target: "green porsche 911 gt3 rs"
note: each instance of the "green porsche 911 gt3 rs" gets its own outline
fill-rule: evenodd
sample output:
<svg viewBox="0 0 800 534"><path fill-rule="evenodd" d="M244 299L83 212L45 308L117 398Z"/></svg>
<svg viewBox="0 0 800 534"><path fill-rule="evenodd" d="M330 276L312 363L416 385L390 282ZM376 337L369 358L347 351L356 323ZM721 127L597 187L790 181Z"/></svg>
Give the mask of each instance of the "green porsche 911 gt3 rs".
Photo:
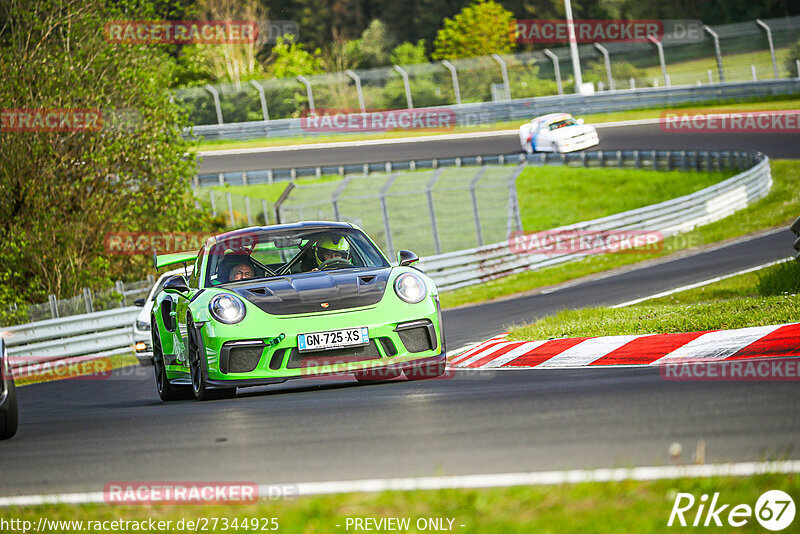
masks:
<svg viewBox="0 0 800 534"><path fill-rule="evenodd" d="M398 267L392 267L383 253L361 229L348 223L315 222L248 228L210 237L199 252L155 256L156 268L182 263L195 265L190 277L174 276L166 281L155 303L151 317L155 376L159 395L164 401L193 397L201 400L234 396L237 388L284 382L288 379L352 372L358 380L378 380L398 377L402 373L409 379L432 378L445 373L445 347L438 296L434 281L412 265L419 259L411 251L398 252Z"/></svg>

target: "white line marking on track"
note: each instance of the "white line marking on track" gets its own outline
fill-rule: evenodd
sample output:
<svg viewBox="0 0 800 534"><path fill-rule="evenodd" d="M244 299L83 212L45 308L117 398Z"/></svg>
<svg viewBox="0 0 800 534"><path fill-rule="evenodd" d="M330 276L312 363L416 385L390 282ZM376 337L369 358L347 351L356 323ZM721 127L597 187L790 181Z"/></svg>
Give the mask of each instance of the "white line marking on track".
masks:
<svg viewBox="0 0 800 534"><path fill-rule="evenodd" d="M730 476L740 477L771 473L785 474L800 473L800 459L774 462L747 462L678 466L653 466L629 468L576 469L572 470L425 477L293 483L283 484L258 484L259 495L268 496L275 487L293 487L297 490L293 495L304 496L364 492L427 490L504 487L530 485L553 485L592 482L647 481L667 479ZM32 506L44 504L104 503L104 492L91 492L0 497L0 507L17 506Z"/></svg>
<svg viewBox="0 0 800 534"><path fill-rule="evenodd" d="M693 289L714 283L722 280L760 270L782 263L792 260L792 256L764 264L706 280L665 291L644 297L624 302L610 307L611 308L619 308L637 304L645 301L670 295L676 293Z"/></svg>

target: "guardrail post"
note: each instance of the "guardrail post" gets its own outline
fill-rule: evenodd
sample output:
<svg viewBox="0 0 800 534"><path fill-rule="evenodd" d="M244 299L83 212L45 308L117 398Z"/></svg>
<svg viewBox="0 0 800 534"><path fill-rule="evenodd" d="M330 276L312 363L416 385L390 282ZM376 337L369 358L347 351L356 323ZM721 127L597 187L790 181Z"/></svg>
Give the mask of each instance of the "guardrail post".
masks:
<svg viewBox="0 0 800 534"><path fill-rule="evenodd" d="M207 91L211 93L214 101L218 123L220 125L224 124L223 119L220 101L218 91L214 87L207 83L204 87Z"/></svg>
<svg viewBox="0 0 800 534"><path fill-rule="evenodd" d="M345 70L345 74L349 76L355 82L360 109L362 113L366 113L365 105L360 77L351 69Z"/></svg>
<svg viewBox="0 0 800 534"><path fill-rule="evenodd" d="M459 84L457 72L455 65L448 60L442 60L442 65L450 71L454 92L457 106L462 104Z"/></svg>
<svg viewBox="0 0 800 534"><path fill-rule="evenodd" d="M60 316L58 315L57 302L55 296L56 295L49 294L48 297L49 304L50 308L51 318L57 318Z"/></svg>
<svg viewBox="0 0 800 534"><path fill-rule="evenodd" d="M408 74L403 68L397 65L392 66L401 76L403 80L406 97L407 103L407 109L413 109L413 104Z"/></svg>
<svg viewBox="0 0 800 534"><path fill-rule="evenodd" d="M476 227L477 245L479 246L483 246L483 240L480 217L479 214L479 209L476 191L477 185L479 181L483 176L488 168L485 167L481 167L470 182L470 193L472 202L474 222Z"/></svg>
<svg viewBox="0 0 800 534"><path fill-rule="evenodd" d="M83 296L86 312L87 313L92 313L94 312L93 308L93 304L91 292L88 288L83 288Z"/></svg>
<svg viewBox="0 0 800 534"><path fill-rule="evenodd" d="M562 84L559 61L557 56L552 52L548 49L544 49L543 51L548 58L550 58L553 63L558 92L559 95L563 95L563 91Z"/></svg>
<svg viewBox="0 0 800 534"><path fill-rule="evenodd" d="M264 220L264 224L269 226L269 214L266 199L262 199L262 208Z"/></svg>
<svg viewBox="0 0 800 534"><path fill-rule="evenodd" d="M315 105L314 101L312 85L310 81L304 76L299 75L295 78L302 83L306 88L310 114L312 115L316 115Z"/></svg>
<svg viewBox="0 0 800 534"><path fill-rule="evenodd" d="M500 65L502 77L507 99L511 100L510 86L508 76L506 63L504 59L499 55L494 53L490 56Z"/></svg>
<svg viewBox="0 0 800 534"><path fill-rule="evenodd" d="M778 79L779 76L774 47L771 30L769 26L760 19L756 19L756 23L765 30L768 42L770 52L774 75L774 79Z"/></svg>
<svg viewBox="0 0 800 534"><path fill-rule="evenodd" d="M220 172L219 174L218 172L218 181L220 186L224 186L225 184L225 178L224 173Z"/></svg>
<svg viewBox="0 0 800 534"><path fill-rule="evenodd" d="M706 32L713 38L714 44L719 77L720 83L724 83L724 73L721 52L719 42L719 37L717 33L712 30L709 26L705 25L703 27Z"/></svg>
<svg viewBox="0 0 800 534"><path fill-rule="evenodd" d="M234 212L232 202L232 196L230 192L229 191L226 195L228 207L229 215L229 219L231 227L235 227L235 223Z"/></svg>
<svg viewBox="0 0 800 534"><path fill-rule="evenodd" d="M442 167L435 172L429 181L426 187L426 193L430 218L431 222L431 227L433 238L435 254L440 254L442 253L438 230L437 222L434 203L432 195L432 190L441 175L446 168Z"/></svg>
<svg viewBox="0 0 800 534"><path fill-rule="evenodd" d="M258 90L262 111L262 115L264 119L264 123L270 121L269 116L268 109L264 90L262 85L254 80L250 80L250 84Z"/></svg>
<svg viewBox="0 0 800 534"><path fill-rule="evenodd" d="M631 77L629 80L631 90L635 90L636 88L636 86L635 79Z"/></svg>
<svg viewBox="0 0 800 534"><path fill-rule="evenodd" d="M386 198L388 192L394 182L398 176L398 172L390 176L381 188L379 194L386 241L386 245L390 258L395 257L395 252L394 248Z"/></svg>
<svg viewBox="0 0 800 534"><path fill-rule="evenodd" d="M757 74L755 65L751 64L751 71L752 79L753 81L757 81Z"/></svg>
<svg viewBox="0 0 800 534"><path fill-rule="evenodd" d="M244 185L248 185L248 178L246 172L247 171L242 171L242 184Z"/></svg>
<svg viewBox="0 0 800 534"><path fill-rule="evenodd" d="M603 150L598 150L598 156L599 166L601 167L605 167L605 154Z"/></svg>
<svg viewBox="0 0 800 534"><path fill-rule="evenodd" d="M270 169L267 171L267 175L268 183L270 184L274 183L274 174L272 169Z"/></svg>
<svg viewBox="0 0 800 534"><path fill-rule="evenodd" d="M634 157L635 167L636 169L640 169L642 168L641 161L641 155L639 151L640 150L634 150Z"/></svg>
<svg viewBox="0 0 800 534"><path fill-rule="evenodd" d="M796 64L797 78L800 79L800 59L797 59L795 63Z"/></svg>
<svg viewBox="0 0 800 534"><path fill-rule="evenodd" d="M608 82L610 92L615 90L615 86L612 74L611 66L610 61L610 57L607 49L598 43L593 43L594 47L602 53L604 60Z"/></svg>
<svg viewBox="0 0 800 534"><path fill-rule="evenodd" d="M648 35L648 39L651 43L655 45L658 51L659 59L660 64L664 81L666 87L670 87L669 78L667 74L665 60L662 43L652 36L653 35Z"/></svg>

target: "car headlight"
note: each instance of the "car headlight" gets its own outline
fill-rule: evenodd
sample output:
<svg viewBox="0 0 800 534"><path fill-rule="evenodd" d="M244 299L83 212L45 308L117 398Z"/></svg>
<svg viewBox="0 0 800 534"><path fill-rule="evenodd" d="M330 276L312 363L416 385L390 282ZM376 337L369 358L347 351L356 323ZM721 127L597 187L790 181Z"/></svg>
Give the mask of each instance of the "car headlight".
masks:
<svg viewBox="0 0 800 534"><path fill-rule="evenodd" d="M234 324L240 322L245 317L246 311L245 305L238 297L227 294L221 294L213 297L209 304L209 309L213 317L220 322L227 324Z"/></svg>
<svg viewBox="0 0 800 534"><path fill-rule="evenodd" d="M145 331L149 331L150 329L150 323L146 321L141 321L137 320L136 323L136 327L138 330Z"/></svg>
<svg viewBox="0 0 800 534"><path fill-rule="evenodd" d="M418 276L412 273L404 273L397 277L394 283L394 288L396 293L401 300L410 304L415 304L420 302L427 296L427 288L425 282Z"/></svg>

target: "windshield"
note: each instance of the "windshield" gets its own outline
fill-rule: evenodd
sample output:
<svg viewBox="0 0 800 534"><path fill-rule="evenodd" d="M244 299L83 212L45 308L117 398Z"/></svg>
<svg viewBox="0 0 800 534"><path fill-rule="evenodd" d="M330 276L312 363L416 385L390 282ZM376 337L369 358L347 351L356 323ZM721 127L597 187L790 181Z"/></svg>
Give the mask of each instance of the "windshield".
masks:
<svg viewBox="0 0 800 534"><path fill-rule="evenodd" d="M577 121L573 117L570 117L554 122L549 125L550 131L569 126L578 125Z"/></svg>
<svg viewBox="0 0 800 534"><path fill-rule="evenodd" d="M364 233L356 229L315 227L294 229L266 230L233 236L214 245L208 252L209 261L206 276L206 287L247 280L260 279L309 272L318 272L339 269L390 267L383 255Z"/></svg>

